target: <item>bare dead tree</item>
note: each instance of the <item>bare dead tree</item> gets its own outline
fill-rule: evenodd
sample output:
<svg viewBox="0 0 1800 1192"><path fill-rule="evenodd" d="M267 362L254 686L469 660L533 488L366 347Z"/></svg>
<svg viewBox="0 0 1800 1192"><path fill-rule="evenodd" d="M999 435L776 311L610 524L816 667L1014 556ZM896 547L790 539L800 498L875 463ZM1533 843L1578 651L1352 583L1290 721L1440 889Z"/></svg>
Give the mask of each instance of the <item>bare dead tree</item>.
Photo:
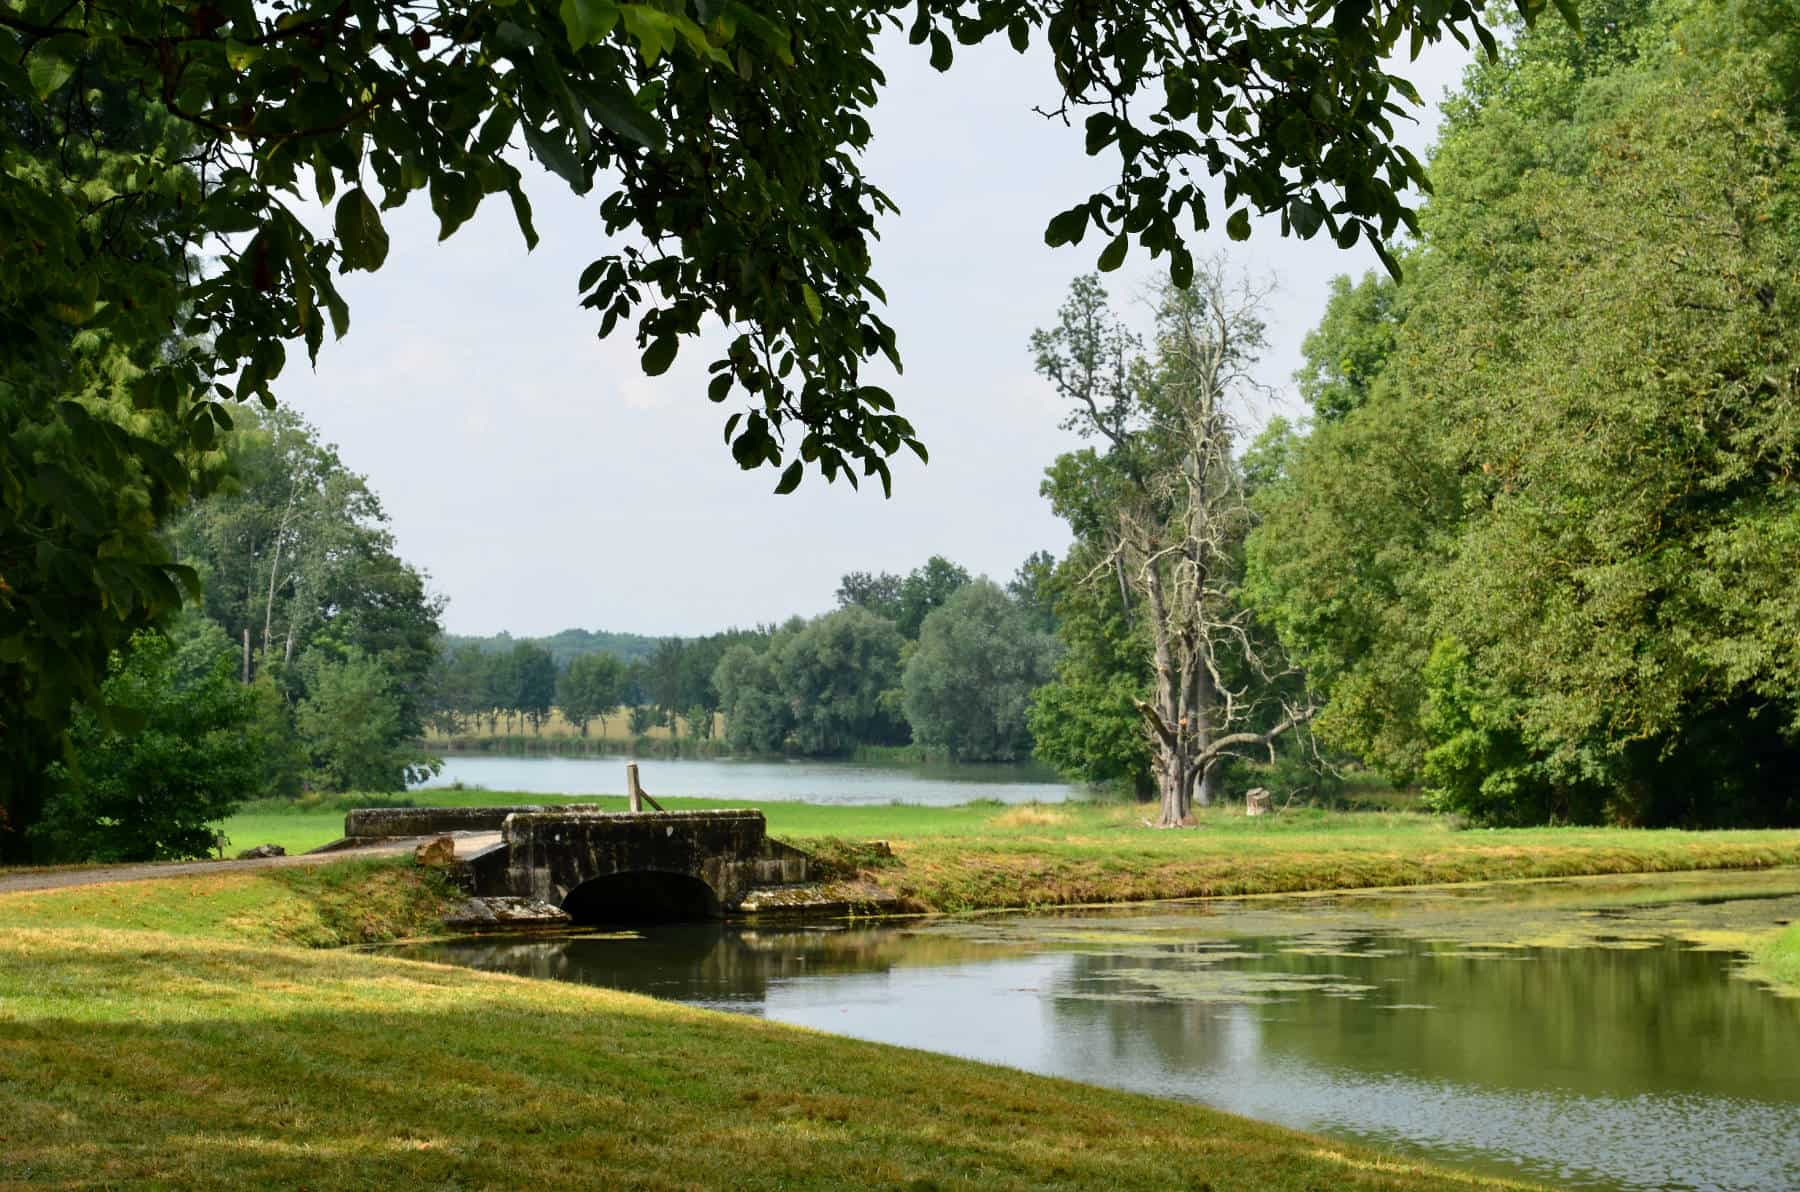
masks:
<svg viewBox="0 0 1800 1192"><path fill-rule="evenodd" d="M1159 827L1191 823L1192 806L1211 804L1219 765L1227 756L1273 752L1275 740L1310 720L1317 710L1309 695L1292 695L1294 675L1273 643L1262 639L1234 592L1240 548L1252 520L1235 454L1238 408L1260 389L1251 371L1266 342L1261 314L1269 291L1230 276L1217 258L1198 269L1188 291L1167 287L1158 294L1154 357L1099 370L1084 366L1123 340L1094 312L1098 283L1078 282L1058 331L1034 337L1040 369L1075 406L1067 425L1106 442L1111 484L1089 530L1104 555L1088 579L1129 585L1151 642L1153 686L1150 698L1135 702L1151 742L1160 797Z"/></svg>

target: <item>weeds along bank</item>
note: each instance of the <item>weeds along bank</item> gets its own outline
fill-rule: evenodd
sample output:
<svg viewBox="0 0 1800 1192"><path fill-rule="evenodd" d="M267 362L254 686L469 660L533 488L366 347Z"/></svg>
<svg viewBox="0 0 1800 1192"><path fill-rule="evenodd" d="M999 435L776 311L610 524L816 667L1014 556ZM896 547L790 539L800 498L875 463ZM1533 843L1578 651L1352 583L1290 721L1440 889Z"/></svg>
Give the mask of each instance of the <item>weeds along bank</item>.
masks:
<svg viewBox="0 0 1800 1192"><path fill-rule="evenodd" d="M0 1184L146 1184L187 1187L428 1185L794 1188L897 1185L996 1188L1488 1188L1502 1185L1204 1109L585 987L491 975L312 945L380 939L416 930L442 898L429 876L401 863L349 863L305 871L241 872L0 897Z"/></svg>

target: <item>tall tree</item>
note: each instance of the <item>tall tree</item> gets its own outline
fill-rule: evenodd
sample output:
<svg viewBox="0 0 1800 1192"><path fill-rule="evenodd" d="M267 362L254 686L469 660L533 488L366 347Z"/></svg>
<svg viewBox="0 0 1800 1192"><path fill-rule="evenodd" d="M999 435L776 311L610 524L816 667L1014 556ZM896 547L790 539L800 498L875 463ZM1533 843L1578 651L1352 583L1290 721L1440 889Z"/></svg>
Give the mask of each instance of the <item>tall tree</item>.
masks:
<svg viewBox="0 0 1800 1192"><path fill-rule="evenodd" d="M896 593L894 623L907 640L917 640L924 620L932 611L945 605L956 592L971 582L970 572L942 556L935 555L907 575L899 584Z"/></svg>
<svg viewBox="0 0 1800 1192"><path fill-rule="evenodd" d="M855 606L819 617L781 643L776 661L781 689L794 715L792 735L801 753L820 755L844 753L858 744L902 743L906 738L905 726L893 715L887 694L899 686L903 639L893 624Z"/></svg>
<svg viewBox="0 0 1800 1192"><path fill-rule="evenodd" d="M903 577L887 572L875 573L855 571L844 575L836 594L838 608L861 607L880 617L897 622L900 616L900 590Z"/></svg>
<svg viewBox="0 0 1800 1192"><path fill-rule="evenodd" d="M1270 496L1253 551L1253 590L1330 692L1320 731L1361 753L1417 769L1443 804L1493 822L1762 823L1800 820L1794 731L1800 694L1792 572L1800 563L1791 461L1800 450L1793 343L1800 233L1793 219L1796 94L1791 20L1779 5L1716 6L1657 0L1586 5L1587 39L1550 28L1521 32L1500 61L1479 66L1454 102L1435 164L1437 183L1395 346L1365 404L1316 431Z"/></svg>
<svg viewBox="0 0 1800 1192"><path fill-rule="evenodd" d="M1032 749L1027 717L1032 693L1050 678L1055 654L1055 639L1032 624L1024 612L996 585L984 579L966 584L924 619L918 644L905 665L903 680L905 713L917 744L943 750L956 760L1011 761L1028 755Z"/></svg>
<svg viewBox="0 0 1800 1192"><path fill-rule="evenodd" d="M554 662L546 649L528 642L517 643L509 658L514 695L509 706L517 711L523 719L531 724L534 734L539 734L555 703L557 674Z"/></svg>
<svg viewBox="0 0 1800 1192"><path fill-rule="evenodd" d="M622 703L624 665L616 656L596 652L574 658L557 678L556 703L565 720L577 727L581 737L587 737L589 722L599 718L604 734L606 717Z"/></svg>
<svg viewBox="0 0 1800 1192"><path fill-rule="evenodd" d="M1064 471L1090 473L1092 484L1076 486L1057 511L1098 536L1100 562L1090 575L1101 582L1123 577L1151 648L1152 692L1136 704L1151 738L1160 800L1159 826L1189 823L1191 805L1210 803L1220 762L1239 751L1269 748L1274 740L1310 719L1315 709L1301 693L1278 681L1288 670L1277 647L1260 632L1236 594L1243 539L1251 520L1233 450L1237 432L1232 407L1253 384L1251 369L1264 343L1260 293L1228 278L1222 261L1200 270L1190 290L1164 289L1157 315L1155 356L1145 361L1097 350L1094 342L1112 323L1092 317L1094 283L1075 286L1057 329L1033 337L1040 370L1074 407L1077 430L1106 444L1104 456L1087 453ZM1078 366L1089 355L1106 362L1105 370Z"/></svg>

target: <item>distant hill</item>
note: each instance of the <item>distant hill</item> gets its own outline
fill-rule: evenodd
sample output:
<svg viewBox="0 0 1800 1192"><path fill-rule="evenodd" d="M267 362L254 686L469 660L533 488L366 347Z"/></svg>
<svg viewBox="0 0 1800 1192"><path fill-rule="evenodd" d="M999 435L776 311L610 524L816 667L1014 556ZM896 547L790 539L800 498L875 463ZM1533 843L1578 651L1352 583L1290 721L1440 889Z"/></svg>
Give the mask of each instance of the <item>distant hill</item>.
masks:
<svg viewBox="0 0 1800 1192"><path fill-rule="evenodd" d="M464 645L473 645L487 653L501 653L509 650L520 641L530 642L548 650L559 668L565 666L572 658L595 653L611 653L627 663L649 657L662 639L631 633L618 633L570 628L544 638L516 638L507 632L486 636L445 635L446 649L452 650Z"/></svg>

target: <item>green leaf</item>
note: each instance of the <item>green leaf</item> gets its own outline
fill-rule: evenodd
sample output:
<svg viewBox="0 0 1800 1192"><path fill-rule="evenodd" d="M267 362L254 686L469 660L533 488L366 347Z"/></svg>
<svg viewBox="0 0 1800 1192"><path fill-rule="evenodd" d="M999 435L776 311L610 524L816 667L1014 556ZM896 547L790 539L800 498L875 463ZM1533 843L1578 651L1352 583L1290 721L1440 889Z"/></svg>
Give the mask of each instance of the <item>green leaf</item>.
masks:
<svg viewBox="0 0 1800 1192"><path fill-rule="evenodd" d="M1325 208L1310 196L1296 198L1290 202L1288 209L1289 220L1293 228L1302 239L1309 239L1315 235L1324 218Z"/></svg>
<svg viewBox="0 0 1800 1192"><path fill-rule="evenodd" d="M802 283L802 297L807 310L813 322L818 323L822 321L823 317L822 303L818 294L810 284Z"/></svg>
<svg viewBox="0 0 1800 1192"><path fill-rule="evenodd" d="M734 379L729 372L724 372L715 377L708 385L708 399L712 402L716 403L724 401L728 395Z"/></svg>
<svg viewBox="0 0 1800 1192"><path fill-rule="evenodd" d="M382 265L389 250L389 239L381 222L379 211L362 188L358 187L345 193L336 205L335 230L343 261L342 271L361 269L373 272Z"/></svg>
<svg viewBox="0 0 1800 1192"><path fill-rule="evenodd" d="M1170 275L1172 284L1178 289L1186 291L1193 281L1194 267L1192 255L1185 246L1177 245L1171 252Z"/></svg>
<svg viewBox="0 0 1800 1192"><path fill-rule="evenodd" d="M676 337L666 335L655 339L642 355L641 362L644 373L648 376L657 376L666 372L675 358L678 350L678 341Z"/></svg>
<svg viewBox="0 0 1800 1192"><path fill-rule="evenodd" d="M1097 266L1101 272L1112 272L1119 268L1125 260L1128 249L1128 235L1120 232L1099 255Z"/></svg>
<svg viewBox="0 0 1800 1192"><path fill-rule="evenodd" d="M609 0L562 0L559 13L566 30L570 49L578 51L587 45L599 42L607 36L620 18L619 6Z"/></svg>
<svg viewBox="0 0 1800 1192"><path fill-rule="evenodd" d="M635 99L622 89L589 97L586 105L598 121L609 130L647 148L661 151L666 139L666 131L661 121L638 105Z"/></svg>
<svg viewBox="0 0 1800 1192"><path fill-rule="evenodd" d="M534 250L540 241L534 225L529 201L522 188L516 182L508 187L508 193L518 226L525 241L528 251Z"/></svg>
<svg viewBox="0 0 1800 1192"><path fill-rule="evenodd" d="M243 71L260 59L264 52L261 47L247 44L231 39L227 39L225 45L226 60L233 70Z"/></svg>
<svg viewBox="0 0 1800 1192"><path fill-rule="evenodd" d="M28 61L28 76L33 90L39 100L45 100L64 85L74 72L74 64L40 47L34 49Z"/></svg>
<svg viewBox="0 0 1800 1192"><path fill-rule="evenodd" d="M1248 210L1244 208L1238 208L1228 219L1226 229L1229 237L1234 241L1245 241L1251 236L1251 224Z"/></svg>
<svg viewBox="0 0 1800 1192"><path fill-rule="evenodd" d="M1054 247L1070 243L1079 243L1085 233L1089 218L1089 210L1084 206L1079 206L1060 213L1052 218L1047 225L1044 237L1046 245Z"/></svg>
<svg viewBox="0 0 1800 1192"><path fill-rule="evenodd" d="M933 29L930 34L930 65L939 72L947 71L953 63L953 48L949 38L942 30Z"/></svg>
<svg viewBox="0 0 1800 1192"><path fill-rule="evenodd" d="M529 120L521 125L527 145L542 164L574 187L578 193L585 193L588 186L579 162L557 133L546 131Z"/></svg>
<svg viewBox="0 0 1800 1192"><path fill-rule="evenodd" d="M776 495L785 495L792 492L799 486L804 474L804 463L796 459L785 468L774 491Z"/></svg>

